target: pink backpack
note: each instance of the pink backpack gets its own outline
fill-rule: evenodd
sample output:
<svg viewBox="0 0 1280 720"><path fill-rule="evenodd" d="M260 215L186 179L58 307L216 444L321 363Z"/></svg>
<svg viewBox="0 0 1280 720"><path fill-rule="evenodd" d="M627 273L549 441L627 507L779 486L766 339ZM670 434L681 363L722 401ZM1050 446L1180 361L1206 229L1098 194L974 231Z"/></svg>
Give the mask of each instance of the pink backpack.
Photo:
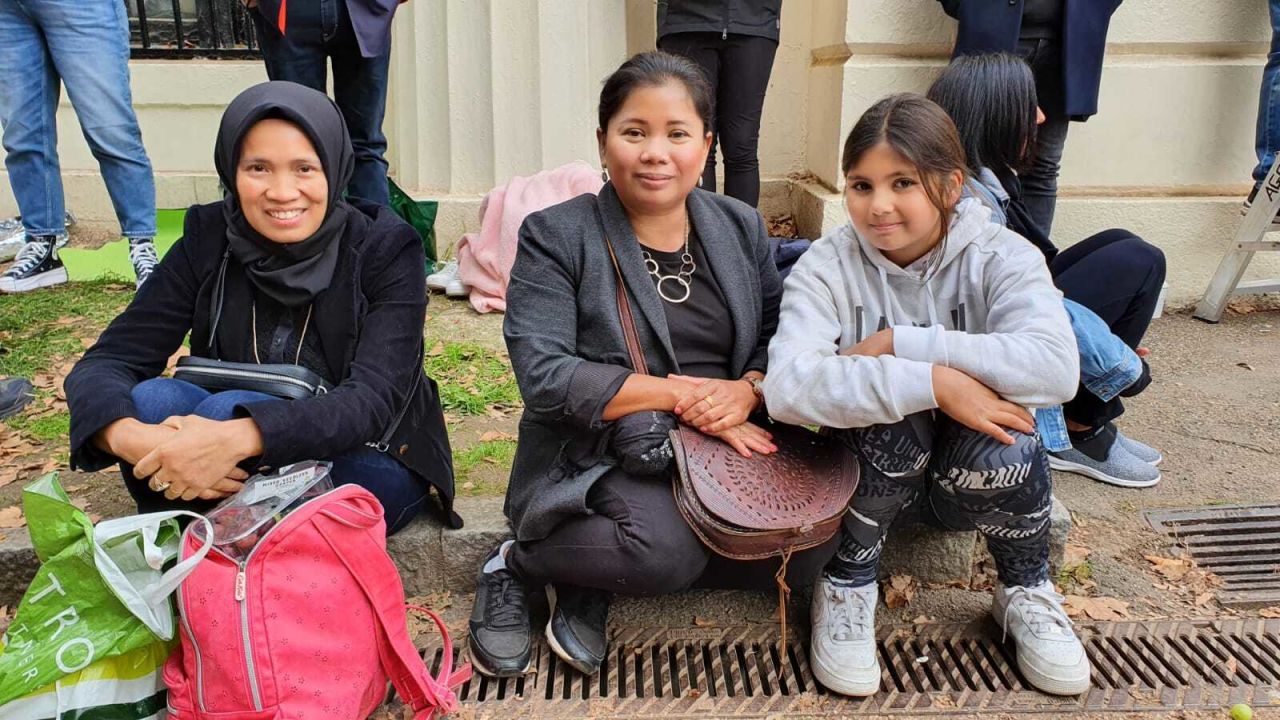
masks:
<svg viewBox="0 0 1280 720"><path fill-rule="evenodd" d="M176 720L229 720L366 719L385 699L388 678L416 720L449 714L457 706L453 689L471 676L469 665L453 672L451 642L440 617L426 610L445 638L440 676L433 678L408 637L403 589L398 573L385 548L385 528L382 506L366 489L347 484L305 503L266 533L242 565L214 549L178 589L181 645L167 662L163 677L169 689L169 713ZM183 559L200 549L189 528L183 538Z"/></svg>

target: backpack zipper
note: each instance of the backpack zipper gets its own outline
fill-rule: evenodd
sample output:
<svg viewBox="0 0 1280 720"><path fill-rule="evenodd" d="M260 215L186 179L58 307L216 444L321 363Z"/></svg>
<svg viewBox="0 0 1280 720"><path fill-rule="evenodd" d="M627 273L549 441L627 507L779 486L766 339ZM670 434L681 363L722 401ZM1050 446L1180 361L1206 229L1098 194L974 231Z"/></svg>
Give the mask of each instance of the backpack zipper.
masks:
<svg viewBox="0 0 1280 720"><path fill-rule="evenodd" d="M195 634L191 629L184 611L185 607L183 596L182 585L177 588L179 611L179 619L183 630L190 642L193 651L196 673L196 699L201 712L208 712L205 704L203 688L203 670L202 655Z"/></svg>
<svg viewBox="0 0 1280 720"><path fill-rule="evenodd" d="M245 655L248 679L255 711L263 711L250 636L248 609L245 590L246 582L246 568L248 560L252 557L253 550L249 556L239 564L235 583L234 596L240 607L240 618L242 639ZM265 534L258 543L265 539Z"/></svg>

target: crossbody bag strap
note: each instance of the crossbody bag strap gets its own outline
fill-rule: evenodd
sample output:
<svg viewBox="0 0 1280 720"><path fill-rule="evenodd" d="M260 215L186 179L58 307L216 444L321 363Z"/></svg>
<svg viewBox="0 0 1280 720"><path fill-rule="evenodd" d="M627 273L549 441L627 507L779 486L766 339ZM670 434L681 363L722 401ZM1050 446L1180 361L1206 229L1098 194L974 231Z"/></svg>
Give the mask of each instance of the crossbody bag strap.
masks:
<svg viewBox="0 0 1280 720"><path fill-rule="evenodd" d="M629 301L627 297L624 281L618 261L609 237L605 234L605 242L615 271L616 281L616 302L625 341L635 372L646 375L650 374L647 365L639 339L639 335Z"/></svg>

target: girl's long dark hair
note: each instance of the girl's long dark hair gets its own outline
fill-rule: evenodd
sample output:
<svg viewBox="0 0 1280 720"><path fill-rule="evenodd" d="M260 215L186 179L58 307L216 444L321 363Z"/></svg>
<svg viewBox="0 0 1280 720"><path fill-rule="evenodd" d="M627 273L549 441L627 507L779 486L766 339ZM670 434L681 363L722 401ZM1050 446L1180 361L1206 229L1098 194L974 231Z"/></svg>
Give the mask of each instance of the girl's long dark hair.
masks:
<svg viewBox="0 0 1280 720"><path fill-rule="evenodd" d="M999 170L1025 170L1034 154L1037 126L1037 97L1032 69L1020 58L1005 52L955 58L932 85L926 95L945 110L957 126L967 157L970 171L975 175L983 167Z"/></svg>
<svg viewBox="0 0 1280 720"><path fill-rule="evenodd" d="M954 212L955 200L948 196L947 181L955 171L966 174L965 151L953 122L944 110L932 101L916 93L900 93L881 99L866 111L854 126L845 142L841 165L842 173L846 176L868 150L883 142L913 165L919 173L926 196L941 215L941 239L934 252L934 257L940 260L944 251L947 234Z"/></svg>

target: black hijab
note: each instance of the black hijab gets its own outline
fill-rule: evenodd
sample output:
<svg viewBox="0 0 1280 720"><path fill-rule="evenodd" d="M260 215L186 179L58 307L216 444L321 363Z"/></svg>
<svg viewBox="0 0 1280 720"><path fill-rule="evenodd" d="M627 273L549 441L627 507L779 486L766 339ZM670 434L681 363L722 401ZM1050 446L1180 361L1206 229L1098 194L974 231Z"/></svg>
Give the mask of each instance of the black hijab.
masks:
<svg viewBox="0 0 1280 720"><path fill-rule="evenodd" d="M273 81L251 86L232 101L222 117L215 148L215 166L226 193L223 212L226 220L230 254L241 264L255 289L289 308L306 305L330 284L336 265L340 240L354 211L342 197L353 172L354 156L346 125L337 105L324 94L293 82ZM256 123L269 117L290 121L305 133L316 150L328 183L328 202L325 219L315 233L302 242L288 244L273 242L257 232L244 217L236 189L236 174L244 138Z"/></svg>

